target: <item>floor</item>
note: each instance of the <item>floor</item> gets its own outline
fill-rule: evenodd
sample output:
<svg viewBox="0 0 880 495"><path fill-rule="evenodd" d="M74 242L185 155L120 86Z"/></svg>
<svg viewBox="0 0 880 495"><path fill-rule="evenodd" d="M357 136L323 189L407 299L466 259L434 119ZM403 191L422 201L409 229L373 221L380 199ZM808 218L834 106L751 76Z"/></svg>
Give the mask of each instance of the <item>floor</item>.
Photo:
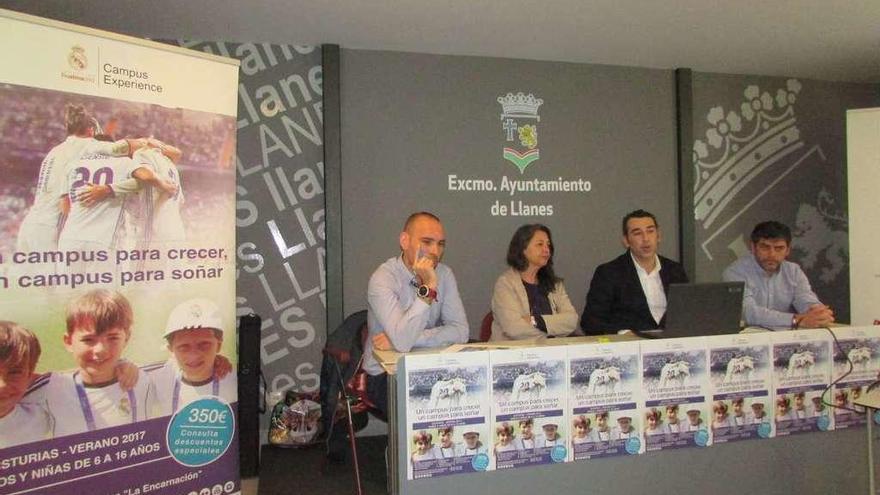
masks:
<svg viewBox="0 0 880 495"><path fill-rule="evenodd" d="M323 444L304 448L283 448L264 446L262 451L259 477L242 481L242 495L277 495L291 493L306 493L310 495L340 495L356 493L356 485L350 449L346 454L345 459L334 463L329 462L325 454L325 448ZM387 436L371 436L358 438L358 456L361 469L361 485L364 494L375 495L387 493L384 455Z"/></svg>
<svg viewBox="0 0 880 495"><path fill-rule="evenodd" d="M259 487L259 477L254 478L242 479L242 495L257 495Z"/></svg>

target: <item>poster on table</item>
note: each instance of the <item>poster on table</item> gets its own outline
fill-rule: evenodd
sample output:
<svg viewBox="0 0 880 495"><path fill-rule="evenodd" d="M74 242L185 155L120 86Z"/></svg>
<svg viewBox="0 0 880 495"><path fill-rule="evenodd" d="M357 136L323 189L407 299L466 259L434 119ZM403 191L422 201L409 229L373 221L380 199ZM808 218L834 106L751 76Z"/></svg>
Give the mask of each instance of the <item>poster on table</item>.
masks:
<svg viewBox="0 0 880 495"><path fill-rule="evenodd" d="M761 333L724 335L706 338L709 356L709 368L711 399L711 431L713 444L760 438L770 438L773 432L772 405L770 400L771 380L773 364L770 358L769 334Z"/></svg>
<svg viewBox="0 0 880 495"><path fill-rule="evenodd" d="M644 451L644 445L638 432L641 397L641 378L638 342L619 342L568 346L569 373L569 402L571 437L571 460L593 459L592 458L639 454Z"/></svg>
<svg viewBox="0 0 880 495"><path fill-rule="evenodd" d="M0 13L0 141L0 376L0 494L138 494L239 493L238 471L234 245L237 62L6 11Z"/></svg>
<svg viewBox="0 0 880 495"><path fill-rule="evenodd" d="M569 421L567 413L566 347L558 346L490 351L492 390L491 412L493 433L492 466L497 470L563 462L568 460Z"/></svg>
<svg viewBox="0 0 880 495"><path fill-rule="evenodd" d="M709 445L709 409L707 402L709 379L708 375L706 342L703 337L651 340L641 342L643 408L640 420L643 425L646 452L669 449Z"/></svg>
<svg viewBox="0 0 880 495"><path fill-rule="evenodd" d="M492 437L489 430L490 404L488 381L489 352L463 352L406 356L407 454L409 461L407 467L407 480L485 471L489 468L489 452Z"/></svg>
<svg viewBox="0 0 880 495"><path fill-rule="evenodd" d="M835 328L834 332L837 337L837 344L832 346L833 361L832 380L836 383L830 393L831 397L824 398L833 405L832 409L835 429L842 429L865 426L867 418L864 408L853 403L861 398L876 381L880 372L880 327L875 326Z"/></svg>
<svg viewBox="0 0 880 495"><path fill-rule="evenodd" d="M831 369L831 337L827 329L815 329L773 333L770 337L772 345L772 356L774 367L772 384L773 388L775 435L779 436L828 430L833 428L833 416L830 412L830 408L823 403L823 394L830 383Z"/></svg>

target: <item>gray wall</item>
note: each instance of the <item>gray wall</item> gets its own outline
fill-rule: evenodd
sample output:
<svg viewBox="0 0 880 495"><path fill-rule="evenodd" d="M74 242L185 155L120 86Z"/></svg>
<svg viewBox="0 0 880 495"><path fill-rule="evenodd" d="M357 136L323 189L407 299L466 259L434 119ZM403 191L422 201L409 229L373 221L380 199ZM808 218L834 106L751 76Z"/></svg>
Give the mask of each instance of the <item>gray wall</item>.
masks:
<svg viewBox="0 0 880 495"><path fill-rule="evenodd" d="M504 267L507 246L514 230L521 224L539 222L552 228L556 248L555 263L576 308L581 312L589 280L596 265L622 253L619 220L627 212L640 207L655 212L667 234L660 251L677 259L674 85L672 71L501 59L350 50L343 50L341 70L343 240L345 313L366 308L365 293L370 274L383 261L398 254L397 236L408 213L424 209L438 214L447 229L446 261L455 271L474 337L482 316L488 311L494 282ZM540 159L521 172L502 157L502 147L507 146L497 98L510 92L531 93L542 100L537 124ZM591 181L591 192L520 193L448 191L448 175L492 180L499 188L502 179L582 179ZM553 216L491 216L494 201L553 205Z"/></svg>
<svg viewBox="0 0 880 495"><path fill-rule="evenodd" d="M318 390L322 348L326 338L326 308L323 137L323 81L321 48L306 46L192 41L179 43L190 48L241 59L236 160L237 175L236 202L237 314L241 316L253 312L262 317L260 344L262 369L267 381L267 393L287 391L314 392ZM266 442L269 414L261 416L261 441Z"/></svg>
<svg viewBox="0 0 880 495"><path fill-rule="evenodd" d="M847 109L880 106L880 94L876 85L765 77L694 73L693 82L694 155L699 160L694 170L699 177L696 187L698 196L704 186L716 180L716 174L728 175L735 172L724 164L742 163L748 166L737 170L735 179L719 181L706 189L706 197L730 199L701 211L698 197L695 232L696 270L698 280L718 280L724 268L746 250L746 242L753 226L763 220L778 220L790 226L794 233L792 260L802 265L820 299L833 307L839 321L849 322L849 287L845 113ZM743 150L761 151L762 145L778 139L784 134L788 139L784 146L757 159L742 158ZM700 213L711 211L714 219Z"/></svg>

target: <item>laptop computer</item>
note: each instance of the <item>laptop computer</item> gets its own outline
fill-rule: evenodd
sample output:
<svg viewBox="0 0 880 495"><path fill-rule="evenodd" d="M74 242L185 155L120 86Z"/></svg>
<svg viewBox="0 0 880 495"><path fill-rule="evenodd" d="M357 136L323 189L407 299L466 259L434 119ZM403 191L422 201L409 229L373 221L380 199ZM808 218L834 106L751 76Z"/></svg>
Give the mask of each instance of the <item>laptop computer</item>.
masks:
<svg viewBox="0 0 880 495"><path fill-rule="evenodd" d="M742 307L744 288L744 282L711 282L705 283L671 284L667 291L667 304L665 329L651 335L658 338L687 337L738 333L741 329Z"/></svg>

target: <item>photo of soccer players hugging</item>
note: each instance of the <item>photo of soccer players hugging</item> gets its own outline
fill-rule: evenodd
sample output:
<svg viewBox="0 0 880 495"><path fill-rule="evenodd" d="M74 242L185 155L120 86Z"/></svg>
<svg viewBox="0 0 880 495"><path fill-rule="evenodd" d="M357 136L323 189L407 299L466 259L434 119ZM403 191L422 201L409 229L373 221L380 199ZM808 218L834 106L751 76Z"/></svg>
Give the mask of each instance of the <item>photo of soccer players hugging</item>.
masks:
<svg viewBox="0 0 880 495"><path fill-rule="evenodd" d="M139 493L143 486L201 487L212 476L237 486L237 450L235 427L237 404L234 245L235 240L234 109L228 115L6 84L0 85L0 125L5 143L0 148L0 233L0 377L0 493L36 490L40 493ZM101 489L86 488L99 473L115 474L100 479Z"/></svg>

